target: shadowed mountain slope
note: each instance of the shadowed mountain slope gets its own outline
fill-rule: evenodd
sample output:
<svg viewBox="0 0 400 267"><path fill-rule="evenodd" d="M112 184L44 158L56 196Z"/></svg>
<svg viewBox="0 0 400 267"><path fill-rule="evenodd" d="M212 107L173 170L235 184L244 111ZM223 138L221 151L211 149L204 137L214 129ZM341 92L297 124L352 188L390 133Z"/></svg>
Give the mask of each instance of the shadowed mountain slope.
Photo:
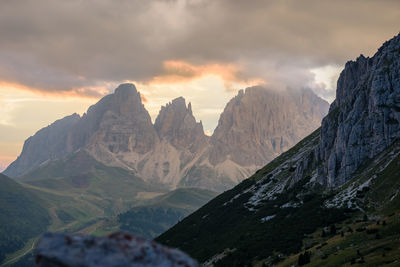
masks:
<svg viewBox="0 0 400 267"><path fill-rule="evenodd" d="M400 34L383 45L372 58L361 57L347 63L338 80L337 97L319 129L232 189L220 195L159 237L160 242L182 249L200 261L220 266L273 265L285 260L283 265L288 266L311 259L311 265L318 266L329 264L333 266L360 263L368 263L374 266L386 263L399 262L398 253L400 221L398 216L400 196L399 172L400 160Z"/></svg>

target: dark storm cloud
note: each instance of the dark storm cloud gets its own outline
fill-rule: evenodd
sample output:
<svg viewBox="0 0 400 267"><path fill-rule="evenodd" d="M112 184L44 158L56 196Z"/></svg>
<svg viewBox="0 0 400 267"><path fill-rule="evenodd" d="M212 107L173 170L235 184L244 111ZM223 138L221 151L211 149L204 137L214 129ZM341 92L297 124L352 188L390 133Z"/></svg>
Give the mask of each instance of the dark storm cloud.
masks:
<svg viewBox="0 0 400 267"><path fill-rule="evenodd" d="M371 1L367 0L347 1L238 1L222 0L164 1L98 0L94 1L72 0L68 1L52 0L3 0L0 4L0 80L19 83L47 90L68 90L90 86L103 82L116 82L124 80L149 81L155 76L163 74L163 62L170 60L181 60L196 65L212 63L240 64L243 68L241 76L261 77L267 80L281 80L289 85L309 82L312 78L307 69L331 64L342 65L346 60L354 58L361 53L371 55L381 43L399 32L400 1Z"/></svg>

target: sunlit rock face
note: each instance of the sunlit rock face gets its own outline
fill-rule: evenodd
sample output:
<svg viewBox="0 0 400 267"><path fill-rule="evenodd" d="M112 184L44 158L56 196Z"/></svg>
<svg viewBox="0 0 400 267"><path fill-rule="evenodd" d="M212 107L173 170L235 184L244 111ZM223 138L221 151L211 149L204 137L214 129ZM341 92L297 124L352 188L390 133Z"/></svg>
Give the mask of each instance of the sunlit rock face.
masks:
<svg viewBox="0 0 400 267"><path fill-rule="evenodd" d="M328 108L328 104L309 90L274 90L257 87L248 88L242 91L227 104L214 133L211 137L205 135L201 121L197 121L193 114L191 102L187 104L183 97L176 98L162 107L153 125L149 114L142 103L140 94L133 84L121 84L113 93L103 98L89 109L81 118L76 114L58 121L28 139L20 156L4 173L16 178L51 160L58 159L83 149L98 161L109 166L121 167L129 170L147 182L163 186L169 189L180 187L197 187L220 191L230 188L253 173L259 168L290 147L317 127Z"/></svg>
<svg viewBox="0 0 400 267"><path fill-rule="evenodd" d="M192 112L191 103L189 103L187 107L184 97L180 97L173 100L165 106L161 107L159 114L156 119L154 126L161 140L164 139L171 143L175 148L188 148L193 152L198 150L203 146L207 145L208 139L203 130L202 122L197 122Z"/></svg>
<svg viewBox="0 0 400 267"><path fill-rule="evenodd" d="M246 166L252 165L262 166L292 146L319 126L322 118L328 112L328 103L318 97L311 90L281 90L277 91L260 87L252 87L245 90L241 90L238 95L229 102L221 116L217 127L211 139L212 147L210 154L210 163L217 164L224 161L228 158L239 165Z"/></svg>
<svg viewBox="0 0 400 267"><path fill-rule="evenodd" d="M89 143L89 147L93 148L100 145L104 147L113 153L133 151L139 154L145 154L154 148L158 141L157 135L152 124L150 116L142 103L140 95L133 84L121 84L109 98L105 97L98 103L91 107L75 129L74 134L83 141L83 145Z"/></svg>
<svg viewBox="0 0 400 267"><path fill-rule="evenodd" d="M36 253L36 266L45 267L57 267L94 266L115 267L120 266L151 267L155 266L166 267L196 267L200 266L197 262L184 253L176 249L168 248L159 244L154 241L131 235L122 233L117 233L104 237L97 237L81 235L70 235L59 233L46 233L40 240L37 246Z"/></svg>
<svg viewBox="0 0 400 267"><path fill-rule="evenodd" d="M400 34L383 45L372 58L366 58L362 55L355 61L351 61L347 63L338 80L336 100L332 103L329 115L322 121L321 142L317 152L317 160L323 160L324 162L319 180L323 183L333 186L341 185L346 182L365 160L372 158L389 146L400 137Z"/></svg>

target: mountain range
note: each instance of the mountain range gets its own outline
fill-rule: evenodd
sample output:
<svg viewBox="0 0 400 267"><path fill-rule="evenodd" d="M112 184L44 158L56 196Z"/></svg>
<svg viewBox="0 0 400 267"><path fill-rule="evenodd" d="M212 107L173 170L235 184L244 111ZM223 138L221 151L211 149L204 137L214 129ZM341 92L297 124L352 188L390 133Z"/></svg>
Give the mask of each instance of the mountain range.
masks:
<svg viewBox="0 0 400 267"><path fill-rule="evenodd" d="M47 230L86 233L101 235L120 230L149 237L155 237L206 203L220 192L232 187L267 162L286 150L316 127L328 109L328 104L309 90L286 90L280 91L259 87L253 87L242 90L226 105L214 134L210 136L205 135L202 124L195 119L191 103L187 104L183 97L179 97L162 107L153 124L141 100L140 94L133 84L121 84L114 93L106 96L93 106L82 116L74 114L61 119L42 129L25 141L21 154L5 171L12 179L5 176L1 182L4 190L12 194L14 186L21 196L21 200L14 202L15 196L9 197L6 193L0 207L4 215L0 231L2 253L0 259L17 265L32 264L32 249L39 235ZM13 210L22 210L15 206L17 202L35 212L31 217L30 212L9 214ZM7 218L20 222L10 226ZM28 229L17 228L26 224Z"/></svg>
<svg viewBox="0 0 400 267"><path fill-rule="evenodd" d="M337 82L336 98L322 122L320 127L293 146L295 142L305 136L324 115L326 103L308 90L289 90L277 91L256 86L239 92L227 105L212 136L205 136L201 122L196 121L191 107L182 97L175 99L162 108L154 124L141 101L140 94L132 84L123 84L88 110L82 117L75 114L55 122L27 140L20 156L5 172L15 178L18 182L1 174L0 181L5 187L2 196L0 234L7 241L0 244L7 252L12 252L35 239L43 229L64 230L72 232L103 234L122 229L129 232L154 237L177 222L174 226L156 238L160 243L183 250L206 266L303 266L338 266L358 264L377 266L385 264L398 265L400 241L400 34L383 44L371 59L361 55L354 61L347 62ZM27 207L26 214L14 211L16 203ZM10 259L10 254L1 253L0 259ZM207 202L218 193L200 187L224 192ZM256 172L247 179L242 179L251 171ZM9 218L19 223L9 226ZM27 233L23 225L32 225ZM15 243L8 244L16 236Z"/></svg>
<svg viewBox="0 0 400 267"><path fill-rule="evenodd" d="M84 151L97 161L108 166L123 168L150 184L165 187L168 191L180 187L197 187L220 191L230 188L286 150L317 127L328 108L328 103L317 96L310 90L275 90L258 87L253 87L242 90L228 103L220 117L218 124L212 136L205 135L201 121L197 122L193 114L191 103L187 105L184 97L179 97L162 107L153 125L149 114L142 103L140 94L133 84L121 84L114 93L106 96L90 108L82 117L77 114L65 117L42 129L25 141L21 154L3 173L22 181L38 168L43 169L51 165L53 160L59 160Z"/></svg>
<svg viewBox="0 0 400 267"><path fill-rule="evenodd" d="M347 62L337 82L336 99L331 105L328 114L323 120L320 128L232 189L224 192L160 236L157 240L169 246L178 247L208 266L292 266L296 265L319 266L346 266L354 264L366 264L371 267L386 264L397 266L399 261L400 193L400 34L382 45L373 57L367 58L362 55L355 60Z"/></svg>

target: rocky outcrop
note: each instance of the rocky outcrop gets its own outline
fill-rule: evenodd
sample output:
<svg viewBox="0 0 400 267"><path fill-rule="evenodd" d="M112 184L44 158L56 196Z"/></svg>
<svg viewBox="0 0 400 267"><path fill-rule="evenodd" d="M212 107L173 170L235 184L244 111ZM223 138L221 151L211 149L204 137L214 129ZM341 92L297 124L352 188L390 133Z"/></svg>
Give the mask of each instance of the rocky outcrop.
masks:
<svg viewBox="0 0 400 267"><path fill-rule="evenodd" d="M338 80L337 87L336 100L331 104L329 115L322 121L321 140L316 154L318 160L323 162L319 178L320 182L332 186L340 185L348 181L353 173L367 160L372 158L389 146L400 137L400 34L383 45L372 58L367 58L361 55L356 61L351 61L347 63Z"/></svg>
<svg viewBox="0 0 400 267"><path fill-rule="evenodd" d="M36 266L49 267L56 267L63 266L67 267L80 266L105 266L109 267L118 266L131 266L142 267L163 266L167 267L171 266L194 267L200 266L197 262L184 253L176 249L171 249L161 245L153 241L123 233L117 233L104 237L95 238L91 236L77 235L68 235L60 233L46 233L39 241L36 252Z"/></svg>

